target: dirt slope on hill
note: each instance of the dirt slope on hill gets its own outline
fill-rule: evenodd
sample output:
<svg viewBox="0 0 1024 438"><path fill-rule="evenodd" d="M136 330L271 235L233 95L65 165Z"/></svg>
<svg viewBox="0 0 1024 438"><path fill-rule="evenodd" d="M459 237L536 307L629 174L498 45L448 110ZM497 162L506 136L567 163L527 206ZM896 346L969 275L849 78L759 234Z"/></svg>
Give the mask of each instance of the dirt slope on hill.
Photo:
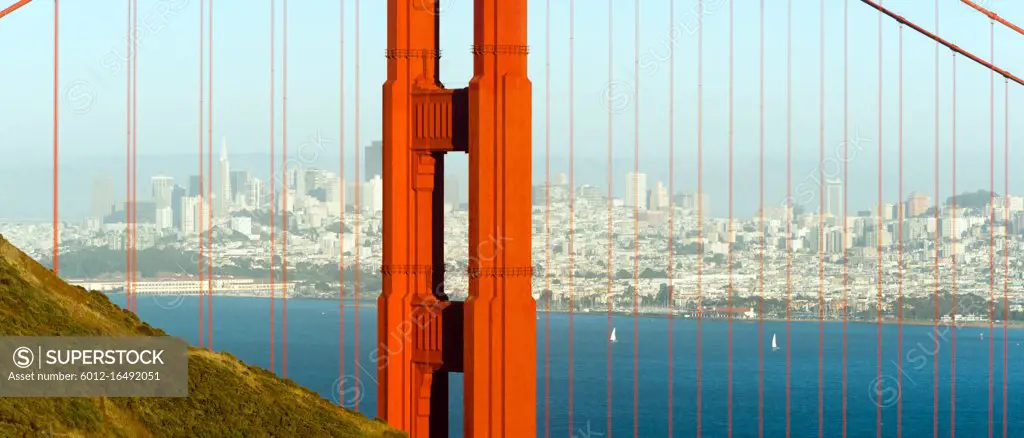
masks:
<svg viewBox="0 0 1024 438"><path fill-rule="evenodd" d="M0 436L230 437L274 436L279 437L400 437L405 435L388 429L384 424L338 407L290 380L282 380L269 371L247 365L228 354L189 348L189 398L0 398ZM165 336L164 332L141 321L134 315L111 303L105 295L69 285L0 236L0 336Z"/></svg>

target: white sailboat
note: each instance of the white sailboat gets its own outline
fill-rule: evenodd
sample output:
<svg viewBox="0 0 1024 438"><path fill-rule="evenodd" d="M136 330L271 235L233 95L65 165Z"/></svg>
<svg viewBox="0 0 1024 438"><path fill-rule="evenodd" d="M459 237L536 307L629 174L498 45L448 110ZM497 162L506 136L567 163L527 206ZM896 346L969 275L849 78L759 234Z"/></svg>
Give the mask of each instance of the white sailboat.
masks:
<svg viewBox="0 0 1024 438"><path fill-rule="evenodd" d="M616 343L617 341L616 334L616 330L613 326L613 329L611 333L609 341L612 343Z"/></svg>
<svg viewBox="0 0 1024 438"><path fill-rule="evenodd" d="M779 350L777 343L776 335L773 332L772 345L772 351L776 351Z"/></svg>

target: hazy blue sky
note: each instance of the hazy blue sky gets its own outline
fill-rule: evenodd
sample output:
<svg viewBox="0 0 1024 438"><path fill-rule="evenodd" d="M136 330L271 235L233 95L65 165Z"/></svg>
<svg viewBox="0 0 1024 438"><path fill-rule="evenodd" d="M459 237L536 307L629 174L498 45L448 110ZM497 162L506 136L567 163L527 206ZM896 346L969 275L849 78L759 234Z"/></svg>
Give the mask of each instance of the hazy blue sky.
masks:
<svg viewBox="0 0 1024 438"><path fill-rule="evenodd" d="M675 123L675 174L677 191L695 186L696 130L697 0L676 0L674 17L668 14L669 0L641 0L639 43L634 42L634 1L613 0L612 104L607 103L609 55L608 1L575 1L575 144L577 182L602 183L606 180L608 107L614 109L614 164L612 184L619 193L633 164L634 108L639 106L641 170L668 183L668 123ZM124 157L125 107L125 1L65 1L61 3L61 159L70 166L86 157ZM195 153L197 132L199 0L140 0L139 24L143 26L138 64L138 143L140 156ZM0 154L21 168L39 168L37 185L49 187L48 164L51 157L52 53L52 1L38 0L0 21ZM232 154L268 152L270 1L216 0L214 39L214 139L227 138ZM339 125L340 1L294 0L289 4L289 142L294 148L320 131L332 149L338 149ZM545 93L551 94L550 133L553 172L567 171L569 139L569 0L550 1L550 86L545 75L546 1L530 0L530 72L534 87L534 182L544 181ZM849 69L850 135L860 138L850 164L851 201L866 203L877 197L878 157L878 13L856 0L848 0L850 31ZM345 3L345 155L380 137L380 91L385 69L385 1L360 1L358 59L355 41L355 1ZM735 1L735 143L738 214L752 214L757 187L760 0ZM793 0L793 192L811 175L819 157L820 0ZM906 28L904 37L905 189L934 193L934 43ZM705 186L724 197L727 180L728 2L709 0L704 15L704 108ZM765 0L767 198L785 197L786 73L786 0ZM958 188L988 187L989 73L962 57L958 65ZM842 157L843 0L825 1L825 155L832 160ZM471 76L472 0L442 0L442 77L449 87L463 87ZM896 198L898 47L898 24L887 18L883 20L883 160L885 197ZM989 58L989 20L956 0L939 0L941 35L984 58ZM951 166L951 55L942 49L940 62L942 178L946 187ZM1024 37L996 25L996 64L1024 77ZM884 4L928 29L936 29L933 0L887 0ZM1007 0L990 0L983 3L1011 21L1024 23L1024 3ZM1003 156L1003 80L996 83L996 154ZM1011 161L1019 161L1024 129L1012 131ZM1011 107L1024 108L1024 91L1011 85ZM639 88L634 88L635 44L639 46ZM675 64L675 93L668 96L669 66ZM356 90L359 94L359 140L355 139ZM669 97L675 99L675 119L668 120ZM278 99L281 91L280 39L278 46ZM724 212L725 199L717 198L713 209ZM279 0L277 36L281 37L281 9ZM337 167L335 159L320 167ZM1011 120L1023 120L1017 110Z"/></svg>

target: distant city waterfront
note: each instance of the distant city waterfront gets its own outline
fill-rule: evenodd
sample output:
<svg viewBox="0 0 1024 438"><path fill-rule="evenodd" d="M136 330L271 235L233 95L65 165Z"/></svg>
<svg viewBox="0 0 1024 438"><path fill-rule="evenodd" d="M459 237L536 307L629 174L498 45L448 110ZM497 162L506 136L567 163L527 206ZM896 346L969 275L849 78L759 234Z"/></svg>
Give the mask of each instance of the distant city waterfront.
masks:
<svg viewBox="0 0 1024 438"><path fill-rule="evenodd" d="M705 307L702 311L673 309L654 307L599 309L586 308L574 311L566 308L545 308L545 302L538 304L538 319L546 313L557 314L636 316L648 318L665 318L719 320L731 320L739 322L819 322L836 323L843 322L872 324L930 326L951 326L984 328L991 325L999 329L1005 325L1000 315L994 315L992 320L974 315L957 315L955 323L951 314L945 313L920 319L902 318L886 315L879 319L877 315L821 315L805 312L791 313L788 319L776 316L778 312L773 311L771 316L762 316L757 307L737 308L728 313L717 307ZM259 284L250 279L234 279L230 280L215 280L214 297L222 298L302 299L328 301L338 301L337 294L312 294L308 291L297 294L292 283L286 292L283 284L277 284L273 296L268 284ZM198 297L198 281L190 282L141 282L135 285L137 294L144 300L148 298L155 302L181 302L184 297ZM124 283L112 282L101 283L91 282L71 282L75 285L104 292L111 297L124 297ZM374 308L380 291L364 291L359 299L350 295L344 298L345 305ZM1016 328L1024 328L1024 320L1007 320L1005 326ZM256 285L260 289L249 289Z"/></svg>
<svg viewBox="0 0 1024 438"><path fill-rule="evenodd" d="M1024 197L981 191L957 193L956 203L909 190L898 198L867 206L847 206L842 181L825 177L801 183L794 198L759 206L754 217L714 217L712 206L725 201L695 191L671 192L662 181L649 181L646 173L627 173L621 179L623 197L609 197L608 188L585 184L572 186L565 174L555 174L546 184L533 186L533 295L540 310L580 313L634 313L715 319L828 320L928 322L944 318L966 324L1024 320ZM198 175L180 183L162 174L151 178L152 198L131 205L119 202L110 179L98 176L93 188L93 214L81 221L63 223L60 229L60 275L85 287L115 292L124 282L128 248L125 208L138 210L133 262L138 294L207 294L222 295L267 296L286 287L289 297L334 299L356 295L368 302L382 290L382 187L379 162L367 161L365 179L348 181L335 172L303 166L290 169L288 185L267 184L247 170L230 167L227 146L224 142L211 199L203 199ZM468 211L461 201L458 178L444 179L444 291L452 300L465 300L469 294L468 268L472 259L487 255L468 251ZM42 263L51 263L53 240L51 223L0 222L0 233ZM374 141L366 155L376 157L381 145ZM490 235L489 239L498 249L507 238Z"/></svg>

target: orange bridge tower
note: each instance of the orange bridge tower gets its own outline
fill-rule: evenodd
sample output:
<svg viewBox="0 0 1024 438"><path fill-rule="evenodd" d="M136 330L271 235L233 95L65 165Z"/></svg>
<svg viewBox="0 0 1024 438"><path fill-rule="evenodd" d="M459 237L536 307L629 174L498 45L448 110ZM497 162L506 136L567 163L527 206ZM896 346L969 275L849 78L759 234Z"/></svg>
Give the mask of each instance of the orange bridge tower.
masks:
<svg viewBox="0 0 1024 438"><path fill-rule="evenodd" d="M448 436L448 373L464 373L465 437L528 437L536 435L536 305L532 296L531 221L531 84L527 76L527 0L474 0L474 76L466 89L446 89L439 79L439 0L388 0L387 80L383 86L383 291L378 301L378 415L392 426L409 432L412 438ZM444 155L451 151L469 153L469 298L464 302L449 301L444 287L443 194Z"/></svg>

